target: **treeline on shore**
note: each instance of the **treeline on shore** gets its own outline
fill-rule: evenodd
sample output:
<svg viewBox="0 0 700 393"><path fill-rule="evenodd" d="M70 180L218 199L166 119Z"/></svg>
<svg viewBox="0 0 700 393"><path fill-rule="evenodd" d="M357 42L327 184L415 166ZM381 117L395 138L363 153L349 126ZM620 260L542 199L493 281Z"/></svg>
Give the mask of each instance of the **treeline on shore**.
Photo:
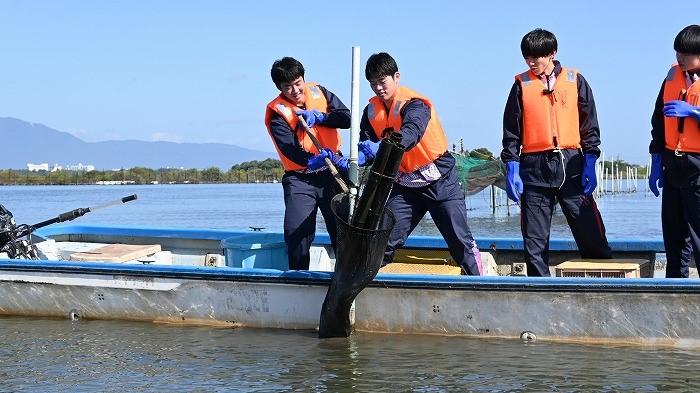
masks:
<svg viewBox="0 0 700 393"><path fill-rule="evenodd" d="M54 172L46 171L36 171L9 169L0 170L0 185L64 185L97 184L176 184L251 183L268 183L281 181L284 170L279 160L270 158L263 161L251 161L233 165L229 170L224 171L217 167L211 167L200 170L193 168L166 168L154 169L142 167L136 167L128 169L108 170L78 171L63 170ZM628 163L618 159L614 161L604 161L603 166L611 172L613 165L617 171L623 172L629 168L636 169L639 177L643 178L647 177L647 167ZM484 160L495 160L499 159L492 152L485 148L480 148L458 153Z"/></svg>
<svg viewBox="0 0 700 393"><path fill-rule="evenodd" d="M193 168L166 168L154 169L142 167L136 167L128 169L108 170L78 171L63 170L54 172L46 171L12 170L12 169L0 170L0 185L60 185L115 184L192 184L203 183L207 184L218 183L257 183L281 181L284 171L280 161L275 159L267 159L263 161L252 161L234 165L226 172L217 167L211 167L200 170Z"/></svg>

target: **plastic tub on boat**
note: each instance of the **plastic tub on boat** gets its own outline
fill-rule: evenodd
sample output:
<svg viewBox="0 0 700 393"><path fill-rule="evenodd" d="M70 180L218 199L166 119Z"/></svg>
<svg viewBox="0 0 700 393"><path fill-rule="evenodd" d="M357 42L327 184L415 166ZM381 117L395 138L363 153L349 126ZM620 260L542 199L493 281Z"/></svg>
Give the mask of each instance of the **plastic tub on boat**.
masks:
<svg viewBox="0 0 700 393"><path fill-rule="evenodd" d="M225 255L226 266L240 268L256 268L288 270L288 259L286 245L284 241L283 234L275 233L251 233L228 238L221 241L222 248L224 249Z"/></svg>

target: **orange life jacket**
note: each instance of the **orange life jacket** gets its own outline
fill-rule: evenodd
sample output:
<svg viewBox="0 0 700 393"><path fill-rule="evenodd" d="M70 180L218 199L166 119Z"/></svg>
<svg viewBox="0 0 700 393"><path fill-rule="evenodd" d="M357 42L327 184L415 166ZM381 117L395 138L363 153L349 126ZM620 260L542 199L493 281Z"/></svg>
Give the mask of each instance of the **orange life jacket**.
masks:
<svg viewBox="0 0 700 393"><path fill-rule="evenodd" d="M396 132L400 131L402 123L401 110L406 103L412 99L418 99L424 102L430 109L431 117L424 134L418 144L404 154L399 169L403 172L412 172L433 162L447 151L447 139L433 107L430 101L416 92L406 87L400 86L395 94L388 113L382 100L376 96L370 99L367 113L371 125L376 135L380 140L387 136L382 133L389 128Z"/></svg>
<svg viewBox="0 0 700 393"><path fill-rule="evenodd" d="M543 93L548 87L530 70L514 77L521 83L523 108L522 153L528 153L552 150L556 148L565 149L580 148L580 136L577 80L578 70L563 67L553 87L554 91L549 94Z"/></svg>
<svg viewBox="0 0 700 393"><path fill-rule="evenodd" d="M686 118L683 122L683 131L679 130L679 118L673 117L664 117L666 149L675 150L685 152L700 153L700 128L697 121L692 118ZM676 100L683 100L694 106L698 106L700 91L700 82L696 81L689 87L687 87L686 76L677 64L674 64L667 75L664 87L663 100L665 102Z"/></svg>
<svg viewBox="0 0 700 393"><path fill-rule="evenodd" d="M295 112L303 109L296 106L284 98L283 94L280 94L268 104L266 108L265 123L282 163L283 167L286 171L301 170L308 168L292 161L283 155L274 140L271 129L271 120L274 113L276 113L283 117L294 133L299 141L302 148L306 151L317 155L319 152L301 125L298 125L298 117ZM318 140L322 147L331 149L334 152L339 151L341 144L341 136L337 129L321 126L323 125L315 125L310 131ZM305 110L309 110L316 109L325 113L328 109L328 103L325 96L322 91L316 83L310 82L305 84Z"/></svg>

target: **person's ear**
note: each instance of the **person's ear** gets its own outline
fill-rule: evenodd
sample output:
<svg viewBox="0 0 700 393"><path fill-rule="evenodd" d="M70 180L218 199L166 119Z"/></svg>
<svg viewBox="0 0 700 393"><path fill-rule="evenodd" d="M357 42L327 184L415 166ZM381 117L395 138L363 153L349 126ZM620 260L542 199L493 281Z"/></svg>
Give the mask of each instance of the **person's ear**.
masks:
<svg viewBox="0 0 700 393"><path fill-rule="evenodd" d="M400 79L400 73L398 72L397 71L394 75L394 79L396 83L398 83Z"/></svg>

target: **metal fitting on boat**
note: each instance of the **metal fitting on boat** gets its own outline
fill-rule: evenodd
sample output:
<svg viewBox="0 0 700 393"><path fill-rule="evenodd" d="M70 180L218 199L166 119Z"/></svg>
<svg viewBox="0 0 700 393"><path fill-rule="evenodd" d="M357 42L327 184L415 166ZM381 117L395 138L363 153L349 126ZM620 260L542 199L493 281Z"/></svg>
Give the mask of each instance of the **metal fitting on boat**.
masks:
<svg viewBox="0 0 700 393"><path fill-rule="evenodd" d="M521 340L526 341L533 341L537 339L536 335L533 332L527 331L523 332L522 332L520 336Z"/></svg>
<svg viewBox="0 0 700 393"><path fill-rule="evenodd" d="M525 263L523 262L514 262L516 263L512 263L512 267L511 274L513 276L527 276L527 268Z"/></svg>
<svg viewBox="0 0 700 393"><path fill-rule="evenodd" d="M68 314L68 316L71 321L75 321L80 319L82 316L82 312L81 314L80 310L75 309L71 309Z"/></svg>

